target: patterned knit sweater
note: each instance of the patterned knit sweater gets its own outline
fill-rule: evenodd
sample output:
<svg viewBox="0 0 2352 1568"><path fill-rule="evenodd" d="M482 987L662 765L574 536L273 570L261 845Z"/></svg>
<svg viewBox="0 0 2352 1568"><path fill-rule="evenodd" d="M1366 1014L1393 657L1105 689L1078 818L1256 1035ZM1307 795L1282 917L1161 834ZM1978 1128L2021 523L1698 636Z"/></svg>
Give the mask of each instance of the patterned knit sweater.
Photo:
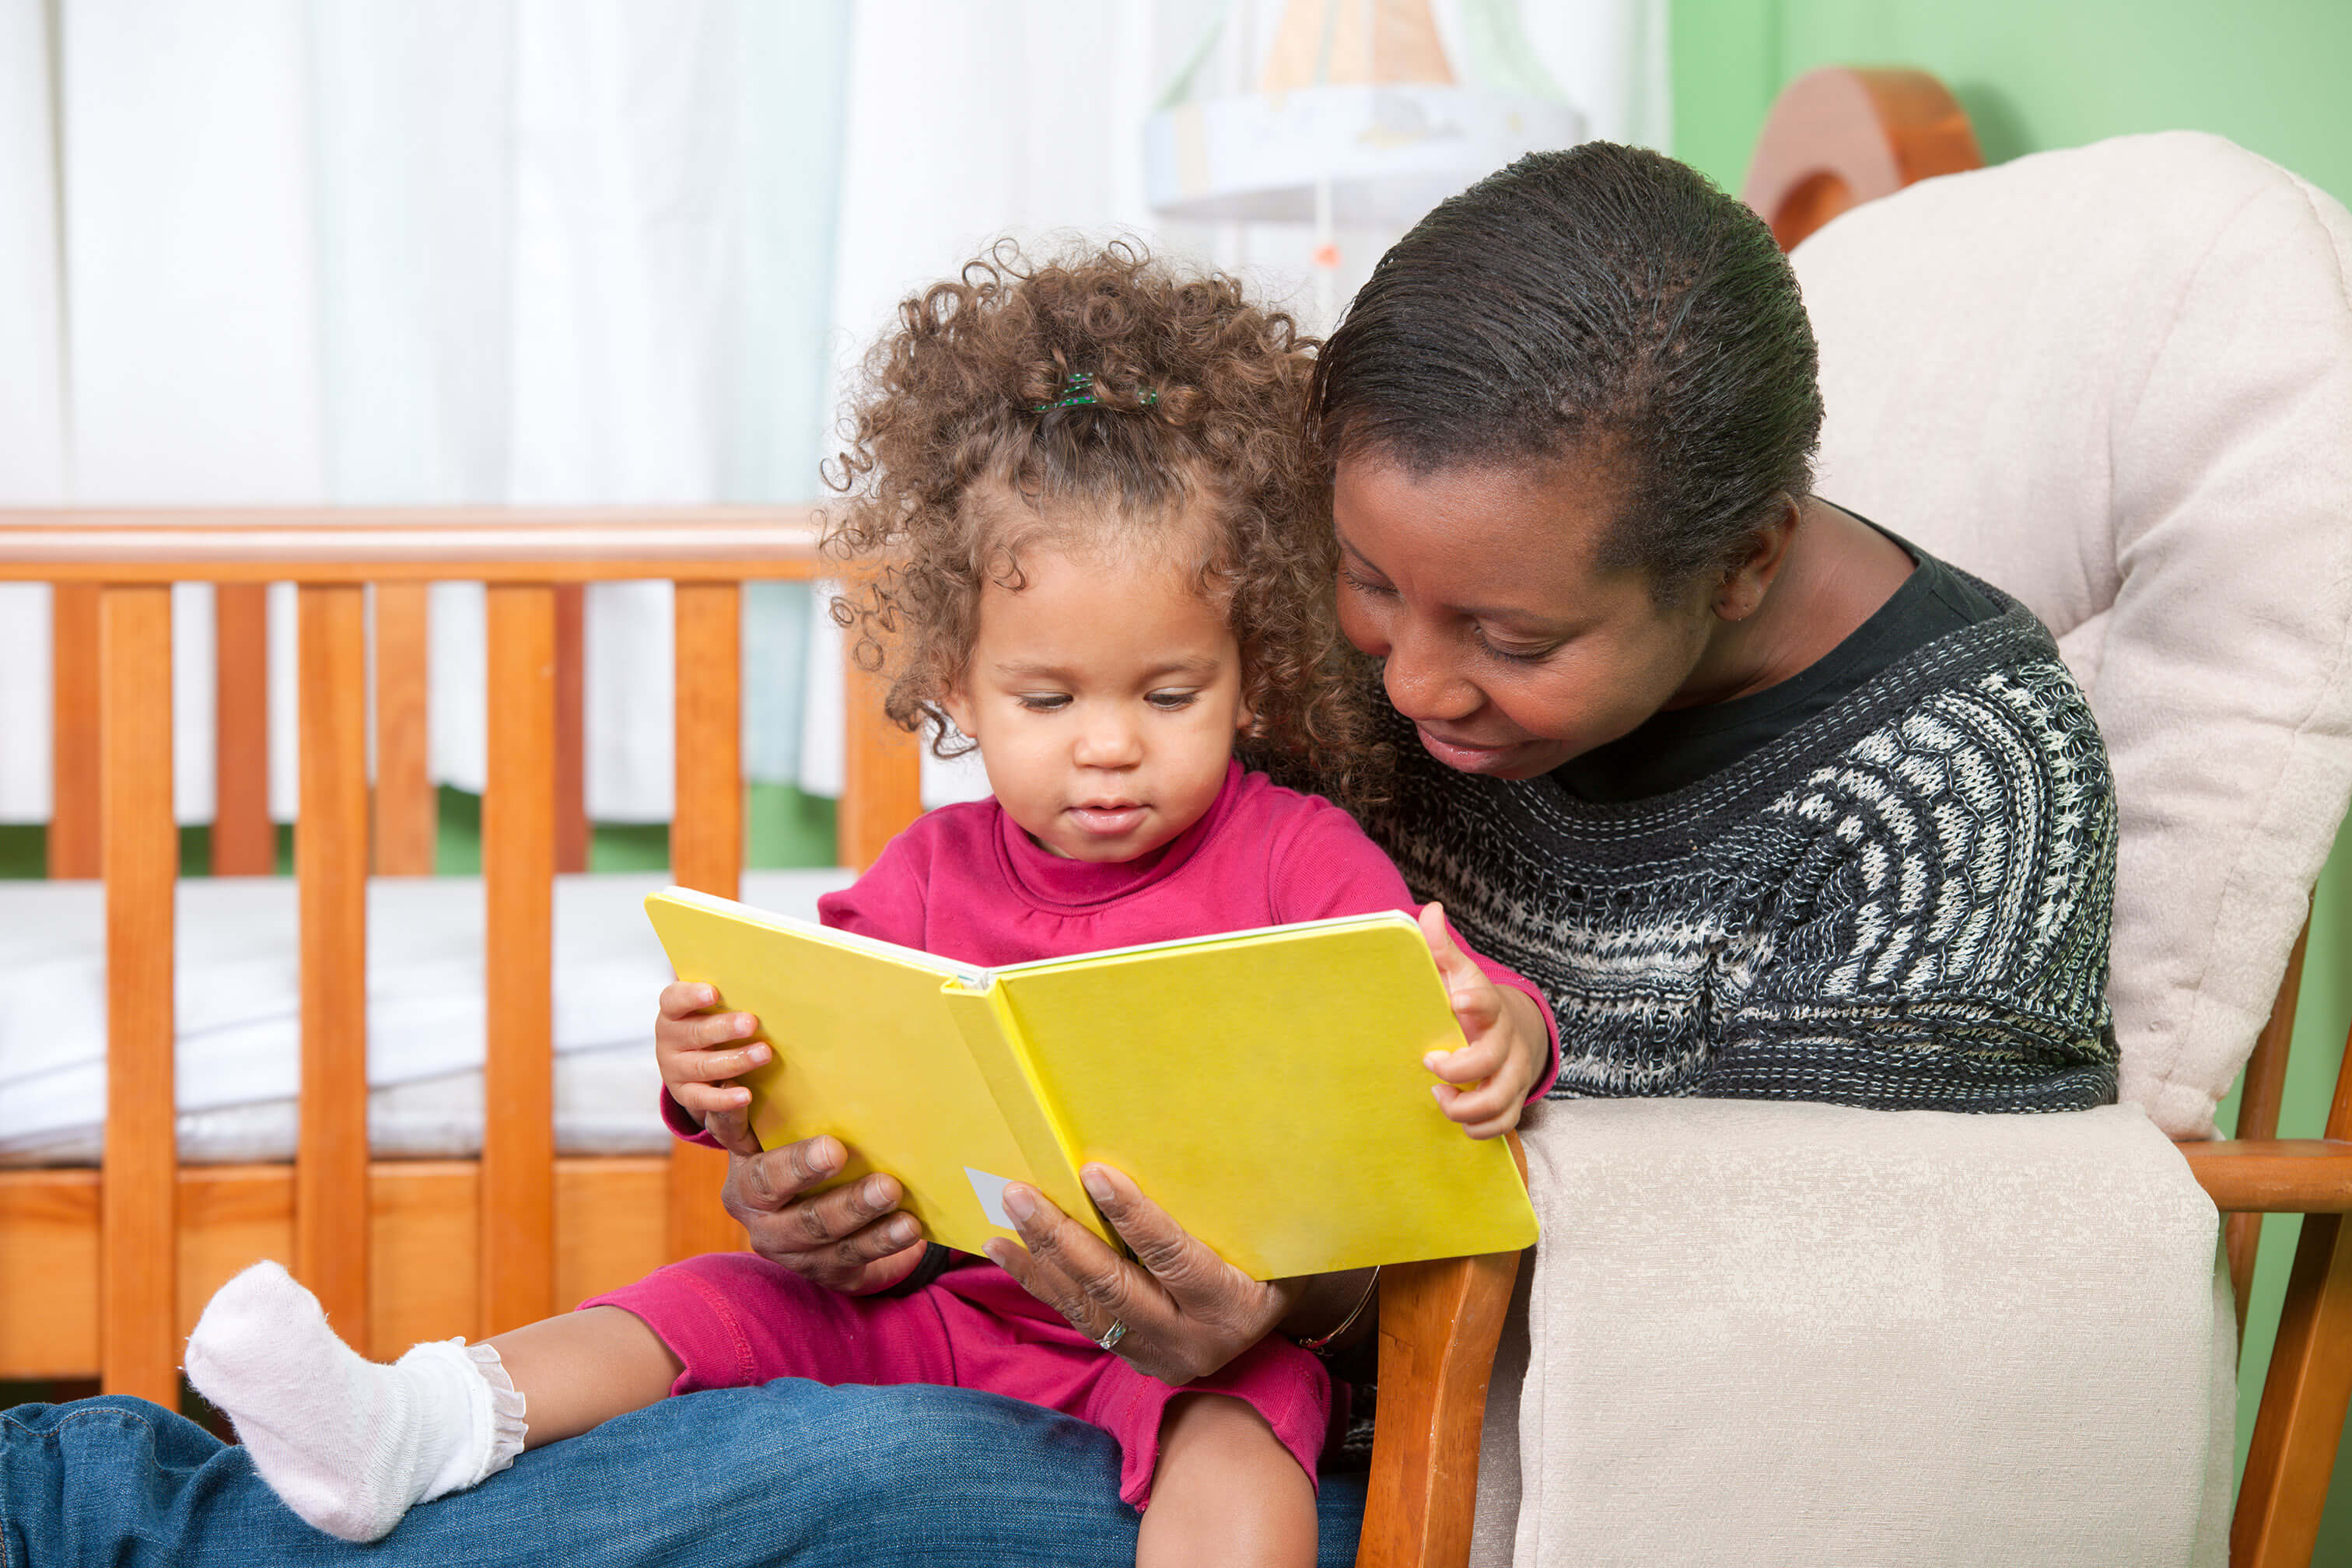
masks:
<svg viewBox="0 0 2352 1568"><path fill-rule="evenodd" d="M2094 718L2045 631L2024 608L1987 588L2004 606L1997 616L1936 637L1744 757L1682 789L1612 805L1579 800L1549 777L1512 783L1458 773L1430 759L1400 719L1395 795L1367 823L1420 897L1441 899L1468 941L1543 988L1558 1017L1563 1067L1553 1097L1677 1096L1812 1100L1874 1108L1988 1111L2076 1110L2115 1100L2116 1057L2105 992L2116 827L2111 778Z"/></svg>

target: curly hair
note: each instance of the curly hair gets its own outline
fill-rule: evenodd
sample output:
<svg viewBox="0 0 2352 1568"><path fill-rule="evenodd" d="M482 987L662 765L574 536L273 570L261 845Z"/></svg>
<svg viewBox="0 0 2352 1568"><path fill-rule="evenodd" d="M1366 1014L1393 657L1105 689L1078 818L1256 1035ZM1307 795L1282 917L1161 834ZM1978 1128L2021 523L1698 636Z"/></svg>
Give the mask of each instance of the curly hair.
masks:
<svg viewBox="0 0 2352 1568"><path fill-rule="evenodd" d="M898 308L896 324L870 349L845 426L846 448L824 467L824 481L845 499L827 509L823 549L849 582L830 614L856 635L852 657L885 679L887 715L909 731L934 725L933 750L944 757L968 749L942 709L971 655L984 587L1021 588L1024 549L1113 544L1197 551L1199 589L1223 610L1241 650L1243 694L1255 718L1244 749L1253 763L1307 777L1349 799L1370 800L1377 759L1360 669L1338 629L1333 601L1337 560L1328 491L1300 437L1316 345L1287 314L1252 304L1234 278L1176 268L1130 241L1033 261L1006 238Z"/></svg>

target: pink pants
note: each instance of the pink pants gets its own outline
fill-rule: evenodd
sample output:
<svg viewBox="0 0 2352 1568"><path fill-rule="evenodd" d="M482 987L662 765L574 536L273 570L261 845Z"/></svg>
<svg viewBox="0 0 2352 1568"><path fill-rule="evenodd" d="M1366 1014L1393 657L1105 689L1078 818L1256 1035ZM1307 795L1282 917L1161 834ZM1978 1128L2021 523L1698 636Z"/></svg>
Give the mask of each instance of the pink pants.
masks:
<svg viewBox="0 0 2352 1568"><path fill-rule="evenodd" d="M788 1376L830 1384L932 1384L998 1393L1079 1417L1108 1432L1122 1447L1121 1498L1139 1509L1148 1501L1165 1405L1179 1392L1219 1393L1244 1400L1265 1419L1313 1482L1328 1418L1329 1379L1316 1357L1279 1339L1263 1341L1216 1373L1178 1390L1101 1350L992 1264L968 1264L905 1297L846 1297L825 1290L753 1254L710 1254L665 1268L632 1285L581 1304L621 1307L646 1322L685 1365L671 1393L752 1385Z"/></svg>

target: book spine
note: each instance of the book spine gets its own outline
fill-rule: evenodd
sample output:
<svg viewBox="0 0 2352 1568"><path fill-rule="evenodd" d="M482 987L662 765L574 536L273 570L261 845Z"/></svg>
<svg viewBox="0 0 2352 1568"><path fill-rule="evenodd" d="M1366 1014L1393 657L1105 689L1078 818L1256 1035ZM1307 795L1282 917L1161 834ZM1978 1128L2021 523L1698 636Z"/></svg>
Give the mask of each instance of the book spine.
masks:
<svg viewBox="0 0 2352 1568"><path fill-rule="evenodd" d="M980 1072L1029 1165L1039 1191L1060 1209L1118 1251L1125 1248L1087 1196L1077 1172L1076 1155L1033 1068L1019 1027L999 985L971 991L950 981L941 993Z"/></svg>

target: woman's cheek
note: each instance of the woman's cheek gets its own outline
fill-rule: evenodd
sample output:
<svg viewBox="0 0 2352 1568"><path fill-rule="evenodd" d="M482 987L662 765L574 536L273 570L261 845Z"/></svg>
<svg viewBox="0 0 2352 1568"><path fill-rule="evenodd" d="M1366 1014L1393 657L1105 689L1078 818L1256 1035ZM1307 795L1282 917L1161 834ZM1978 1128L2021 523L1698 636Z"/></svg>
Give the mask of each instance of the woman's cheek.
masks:
<svg viewBox="0 0 2352 1568"><path fill-rule="evenodd" d="M1387 651L1386 641L1380 634L1363 595L1342 584L1339 590L1337 604L1338 621L1343 635L1361 653L1376 658L1383 657Z"/></svg>
<svg viewBox="0 0 2352 1568"><path fill-rule="evenodd" d="M1589 664L1564 670L1547 670L1517 683L1508 700L1497 703L1516 723L1532 736L1577 744L1580 751L1614 736L1608 731L1619 731L1618 710L1625 705L1628 691L1604 676L1596 679Z"/></svg>

